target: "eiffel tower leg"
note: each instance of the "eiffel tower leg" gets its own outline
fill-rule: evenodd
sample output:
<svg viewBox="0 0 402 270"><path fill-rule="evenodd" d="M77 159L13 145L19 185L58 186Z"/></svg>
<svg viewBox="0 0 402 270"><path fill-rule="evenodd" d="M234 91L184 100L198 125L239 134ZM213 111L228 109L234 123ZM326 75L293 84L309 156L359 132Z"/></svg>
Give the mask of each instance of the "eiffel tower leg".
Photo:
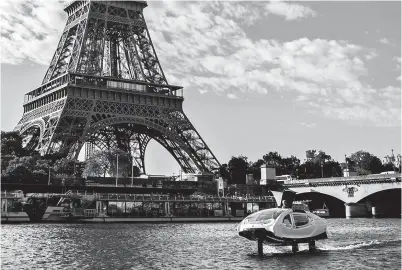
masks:
<svg viewBox="0 0 402 270"><path fill-rule="evenodd" d="M132 138L131 142L132 156L133 159L142 173L146 175L145 162L145 151L148 144L151 139L152 138L144 134L135 134Z"/></svg>
<svg viewBox="0 0 402 270"><path fill-rule="evenodd" d="M160 137L155 137L154 139L162 145L174 158L178 163L179 164L182 171L186 173L195 173L197 169L197 166L189 156L179 145L179 144L173 141L166 138Z"/></svg>
<svg viewBox="0 0 402 270"><path fill-rule="evenodd" d="M215 170L219 168L220 164L209 148L199 134L190 121L186 116L182 110L164 109L163 112L163 117L171 129L175 130L178 135L184 142L187 147L189 156L193 159L195 163L200 165L200 171L205 172L210 172Z"/></svg>

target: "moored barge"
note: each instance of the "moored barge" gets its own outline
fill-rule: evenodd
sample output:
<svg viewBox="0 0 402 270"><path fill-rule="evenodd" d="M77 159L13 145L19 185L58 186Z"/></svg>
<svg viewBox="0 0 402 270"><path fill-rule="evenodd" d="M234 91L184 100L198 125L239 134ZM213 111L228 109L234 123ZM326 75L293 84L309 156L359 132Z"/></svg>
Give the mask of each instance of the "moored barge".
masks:
<svg viewBox="0 0 402 270"><path fill-rule="evenodd" d="M258 209L265 209L275 207L276 203L272 196L220 197L209 195L136 194L98 193L90 193L83 191L69 191L63 194L46 193L42 194L27 194L27 197L21 199L21 206L18 212L26 218L18 222L88 222L92 223L105 222L208 222L239 221L251 212L247 211L249 204L258 205ZM10 214L2 210L2 219L2 223L8 223L13 221L3 217ZM9 199L2 196L2 204L7 204Z"/></svg>

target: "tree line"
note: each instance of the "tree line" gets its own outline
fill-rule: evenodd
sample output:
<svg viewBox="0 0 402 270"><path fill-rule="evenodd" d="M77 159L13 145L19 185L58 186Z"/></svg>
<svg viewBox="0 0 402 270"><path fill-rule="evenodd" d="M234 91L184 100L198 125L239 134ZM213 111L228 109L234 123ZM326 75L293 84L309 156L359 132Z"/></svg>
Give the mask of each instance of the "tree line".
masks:
<svg viewBox="0 0 402 270"><path fill-rule="evenodd" d="M37 151L28 149L23 147L24 143L22 137L16 132L7 132L1 131L1 176L15 181L33 183L47 183L49 174L53 176L58 175L73 178L92 176L103 177L107 175L111 176L128 177L132 172L135 177L141 175L138 167L132 165L132 158L130 154L118 149L109 149L95 152L82 166L78 166L76 161L67 159L56 154L40 155ZM240 184L245 183L247 174L251 174L255 180L261 179L261 165L267 164L276 168L276 175L290 175L299 179L329 177L340 177L344 168L348 168L357 171L358 175L364 175L386 171L401 171L400 163L396 164L395 159L389 158L387 163L383 164L379 158L366 151L358 151L345 158L344 162L335 161L331 156L320 150L306 150L306 157L302 163L296 156L283 157L277 152L269 152L256 161L249 161L247 157L242 155L234 156L226 163L221 166L217 174L227 180L229 184L236 183ZM117 155L119 159L119 168L117 172Z"/></svg>
<svg viewBox="0 0 402 270"><path fill-rule="evenodd" d="M275 167L276 171L276 175L290 175L294 178L300 179L328 177L343 177L343 169L347 169L357 172L358 175L364 175L380 173L386 171L392 171L401 172L401 165L389 159L389 162L383 164L379 158L368 152L361 150L353 153L345 157L345 162L340 162L336 161L329 155L323 151L311 150L306 150L306 157L302 163L296 156L283 157L277 152L269 152L256 161L249 161L245 155L234 156L226 163L221 166L220 171L220 175L227 180L229 184L244 184L246 181L246 175L252 174L254 180L261 180L261 165L266 164Z"/></svg>
<svg viewBox="0 0 402 270"><path fill-rule="evenodd" d="M79 178L89 176L116 176L118 171L119 177L128 177L133 171L133 176L139 176L140 172L139 168L135 166L131 169L131 156L127 153L118 149L109 149L102 151L95 151L91 157L83 164L74 160L70 160L55 154L49 154L42 156L35 150L31 150L23 147L24 143L22 138L18 132L7 132L1 131L1 175L3 179L12 179L13 182L34 183L47 184L49 176L60 176L64 178ZM119 157L118 170L117 170L117 156Z"/></svg>

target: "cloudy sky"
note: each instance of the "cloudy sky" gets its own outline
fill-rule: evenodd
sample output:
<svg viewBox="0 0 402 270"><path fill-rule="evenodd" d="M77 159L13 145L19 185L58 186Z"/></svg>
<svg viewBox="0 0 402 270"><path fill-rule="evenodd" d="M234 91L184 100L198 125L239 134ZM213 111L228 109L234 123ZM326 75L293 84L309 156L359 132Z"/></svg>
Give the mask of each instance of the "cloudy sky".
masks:
<svg viewBox="0 0 402 270"><path fill-rule="evenodd" d="M382 158L393 150L401 152L401 2L192 2L150 1L144 12L154 45L169 83L184 86L185 95L184 110L220 162L225 164L232 156L243 154L253 161L270 151L277 151L284 156L295 155L303 161L307 149L322 149L338 161L356 150L366 150ZM1 130L12 130L22 115L23 94L40 85L66 22L62 1L18 1L4 0L0 2L1 18ZM146 153L146 165L149 173L177 173L179 169L172 157L157 142L151 142Z"/></svg>

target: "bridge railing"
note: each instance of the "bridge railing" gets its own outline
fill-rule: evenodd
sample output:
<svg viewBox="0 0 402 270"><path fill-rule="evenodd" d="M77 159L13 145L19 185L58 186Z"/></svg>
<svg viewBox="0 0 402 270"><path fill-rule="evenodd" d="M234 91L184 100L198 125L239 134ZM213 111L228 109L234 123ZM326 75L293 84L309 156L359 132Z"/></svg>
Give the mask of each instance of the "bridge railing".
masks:
<svg viewBox="0 0 402 270"><path fill-rule="evenodd" d="M1 191L1 198L5 199L10 198L10 199L13 198L24 198L24 194L21 192L13 192Z"/></svg>
<svg viewBox="0 0 402 270"><path fill-rule="evenodd" d="M375 180L379 180L392 179L401 178L401 173L397 173L393 174L377 174L369 175L355 176L343 177L321 178L311 179L295 180L291 180L285 181L285 185L290 184L303 184L323 182L334 182L355 181L360 181Z"/></svg>
<svg viewBox="0 0 402 270"><path fill-rule="evenodd" d="M145 194L123 194L101 193L96 193L96 200L121 201L147 201L152 202L158 201L162 202L166 201L185 202L275 202L274 196L267 196L245 197L219 197L210 195L208 196L181 196L167 195Z"/></svg>

